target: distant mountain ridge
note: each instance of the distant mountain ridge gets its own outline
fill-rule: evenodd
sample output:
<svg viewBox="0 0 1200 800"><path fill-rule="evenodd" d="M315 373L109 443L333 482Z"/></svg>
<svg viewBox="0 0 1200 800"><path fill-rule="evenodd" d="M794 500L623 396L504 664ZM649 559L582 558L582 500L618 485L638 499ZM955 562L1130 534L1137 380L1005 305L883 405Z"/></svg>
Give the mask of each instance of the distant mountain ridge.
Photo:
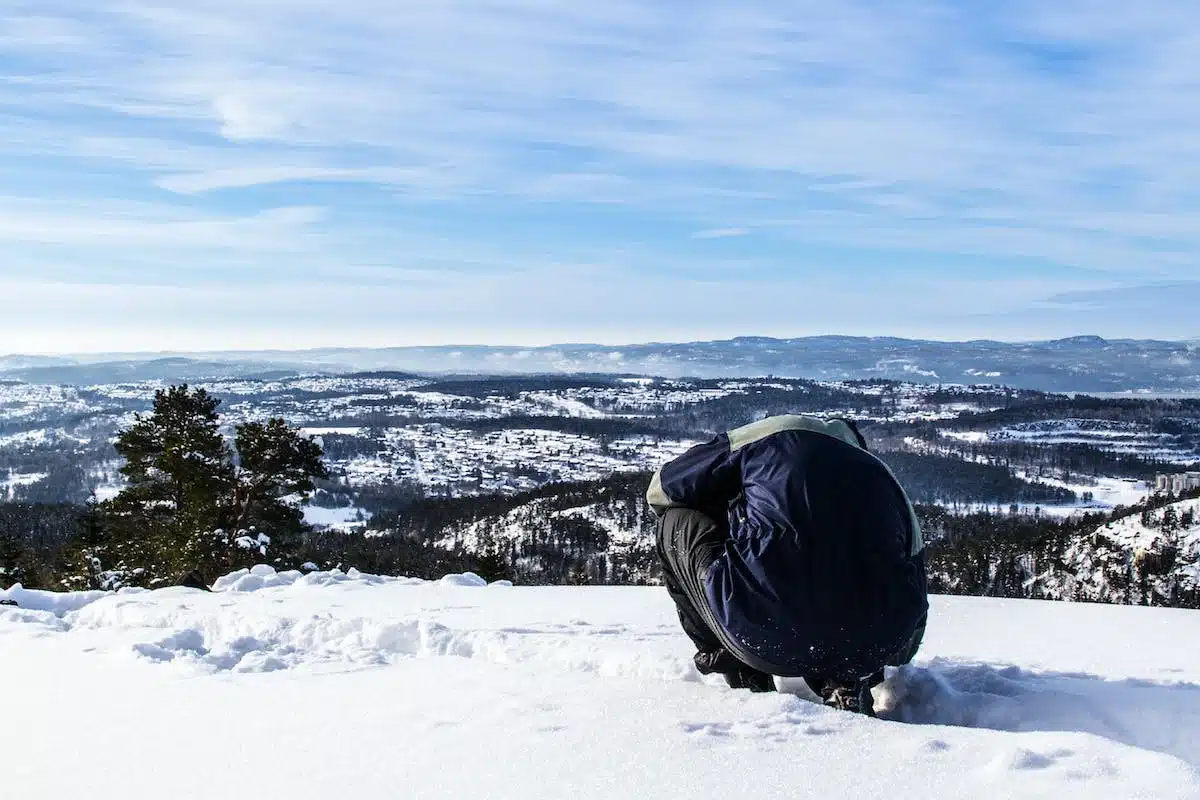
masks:
<svg viewBox="0 0 1200 800"><path fill-rule="evenodd" d="M1105 339L1094 335L1025 343L979 340L952 342L882 337L823 336L783 339L747 335L727 340L623 345L567 344L537 347L479 345L377 348L322 348L305 350L221 351L198 353L144 353L54 357L0 356L0 378L79 385L136 380L182 380L304 373L340 373L371 370L398 370L428 374L510 374L561 373L642 374L666 377L728 378L771 376L834 380L889 379L929 383L994 384L1056 392L1200 393L1200 343L1153 340Z"/></svg>
<svg viewBox="0 0 1200 800"><path fill-rule="evenodd" d="M31 383L83 386L150 381L173 382L223 378L242 378L271 379L297 376L301 372L295 368L281 367L266 362L201 359L179 356L142 360L132 359L91 363L66 363L8 368L3 367L4 360L0 358L0 379L17 379Z"/></svg>

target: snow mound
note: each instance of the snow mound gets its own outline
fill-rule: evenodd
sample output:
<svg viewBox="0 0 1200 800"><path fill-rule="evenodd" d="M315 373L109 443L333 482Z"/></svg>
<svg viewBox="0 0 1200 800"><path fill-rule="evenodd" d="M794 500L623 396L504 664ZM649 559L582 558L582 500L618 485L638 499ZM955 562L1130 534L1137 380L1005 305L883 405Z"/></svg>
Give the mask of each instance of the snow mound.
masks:
<svg viewBox="0 0 1200 800"><path fill-rule="evenodd" d="M487 581L471 571L458 575L447 575L438 582L442 585L449 586L481 587L487 585Z"/></svg>
<svg viewBox="0 0 1200 800"><path fill-rule="evenodd" d="M344 584L377 585L386 584L409 585L422 585L430 582L423 579L377 575L361 572L354 567L344 572L337 568L326 571L318 571L315 565L309 564L303 566L314 570L306 573L295 570L278 572L270 565L261 564L248 569L239 570L218 578L211 587L213 592L249 593L267 589L293 586L310 587ZM97 591L57 592L25 589L19 582L6 590L0 588L0 601L11 601L20 609L47 612L60 617L112 596L113 592ZM511 581L503 580L490 584L472 571L461 574L446 575L434 583L445 586L477 587L494 586L512 586ZM115 592L119 596L137 595L151 590L134 587L126 587ZM177 586L156 591L160 593L181 591Z"/></svg>
<svg viewBox="0 0 1200 800"><path fill-rule="evenodd" d="M0 588L0 599L15 602L20 609L48 612L56 616L60 616L83 607L108 595L107 591L94 591L61 593L26 589L18 583L5 590ZM140 590L126 589L125 593L133 593Z"/></svg>
<svg viewBox="0 0 1200 800"><path fill-rule="evenodd" d="M428 582L421 579L375 575L361 572L354 567L344 572L337 568L327 571L314 571L305 573L295 570L279 572L269 565L258 565L250 569L243 569L218 578L211 587L214 592L253 592L266 589L290 586L327 586L345 583L355 583L365 585L397 584L402 585L420 585ZM465 586L487 586L488 582L473 572L445 576L438 581L442 585Z"/></svg>

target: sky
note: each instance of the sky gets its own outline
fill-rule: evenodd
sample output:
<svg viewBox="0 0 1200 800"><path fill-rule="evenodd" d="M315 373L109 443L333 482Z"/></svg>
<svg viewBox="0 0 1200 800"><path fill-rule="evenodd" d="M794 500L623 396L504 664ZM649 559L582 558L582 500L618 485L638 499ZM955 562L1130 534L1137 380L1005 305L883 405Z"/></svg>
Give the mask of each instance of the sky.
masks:
<svg viewBox="0 0 1200 800"><path fill-rule="evenodd" d="M1200 7L1178 2L947 2L628 0L337 0L0 0L0 352L30 353L466 344L614 343L825 334L1024 340L1083 334L1184 339L1200 338Z"/></svg>

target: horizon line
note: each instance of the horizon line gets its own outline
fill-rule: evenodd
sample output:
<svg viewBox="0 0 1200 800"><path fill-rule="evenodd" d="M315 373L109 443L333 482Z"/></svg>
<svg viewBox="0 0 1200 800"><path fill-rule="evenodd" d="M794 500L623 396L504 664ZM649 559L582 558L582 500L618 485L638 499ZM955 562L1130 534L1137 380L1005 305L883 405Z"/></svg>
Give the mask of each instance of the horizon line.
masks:
<svg viewBox="0 0 1200 800"><path fill-rule="evenodd" d="M1035 339L1010 339L983 337L967 339L943 339L889 335L819 334L791 337L785 337L746 334L724 338L675 340L658 340L617 343L560 341L544 344L464 343L383 345L323 345L293 348L283 347L148 350L80 350L0 353L0 359L30 358L112 357L185 357L201 355L287 353L298 354L320 352L412 350L451 350L458 349L491 350L542 351L558 348L583 348L616 349L630 347L678 346L704 344L721 344L752 340L787 343L831 339L870 341L878 340L955 345L987 343L1010 346L1045 344L1068 341L1091 340L1108 343L1158 343L1188 345L1196 344L1200 339L1182 339L1119 337L1105 337L1094 334L1076 334L1071 336Z"/></svg>

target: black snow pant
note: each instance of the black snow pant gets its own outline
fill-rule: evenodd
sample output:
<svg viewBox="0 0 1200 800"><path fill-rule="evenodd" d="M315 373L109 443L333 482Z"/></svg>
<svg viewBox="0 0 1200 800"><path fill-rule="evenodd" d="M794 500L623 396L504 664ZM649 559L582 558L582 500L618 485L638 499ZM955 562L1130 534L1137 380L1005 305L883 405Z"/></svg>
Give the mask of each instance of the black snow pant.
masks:
<svg viewBox="0 0 1200 800"><path fill-rule="evenodd" d="M691 509L673 508L667 510L657 522L657 550L662 566L665 585L676 606L682 628L698 649L693 661L702 674L721 673L732 688L748 688L754 691L772 691L775 687L771 675L746 663L717 623L707 599L704 586L704 576L708 568L723 551L727 532L709 516Z"/></svg>
<svg viewBox="0 0 1200 800"><path fill-rule="evenodd" d="M777 670L742 650L720 627L710 607L704 587L704 577L708 568L723 551L727 533L721 525L701 512L684 508L671 508L660 517L657 524L657 550L663 569L665 585L676 606L682 628L696 646L695 664L702 674L721 672L731 686L767 692L775 687L771 677ZM839 685L820 675L803 675L804 681L819 695ZM870 687L885 680L882 670L863 681ZM906 663L913 655L909 653L888 663ZM918 644L924 625L913 640Z"/></svg>

